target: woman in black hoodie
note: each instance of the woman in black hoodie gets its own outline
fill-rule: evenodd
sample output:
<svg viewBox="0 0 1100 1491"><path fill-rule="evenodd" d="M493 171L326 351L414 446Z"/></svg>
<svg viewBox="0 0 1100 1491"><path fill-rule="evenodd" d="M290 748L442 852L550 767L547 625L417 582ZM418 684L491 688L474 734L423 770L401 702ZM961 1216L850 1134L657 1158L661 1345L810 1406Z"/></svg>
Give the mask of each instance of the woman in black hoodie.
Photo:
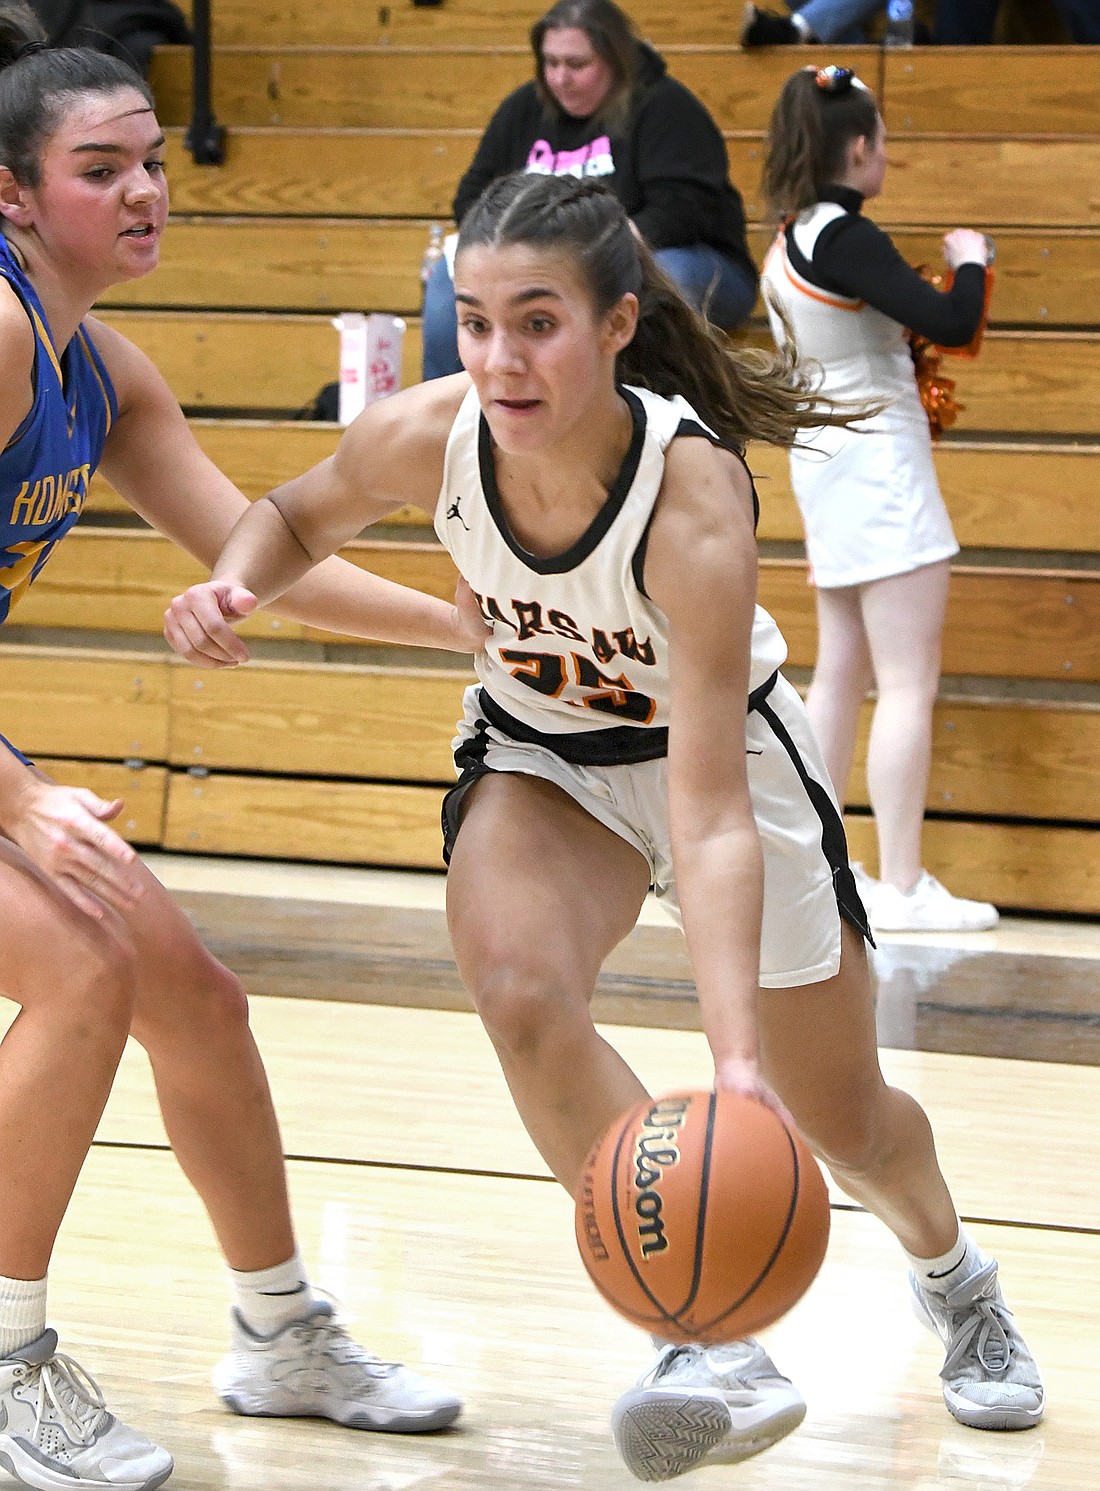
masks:
<svg viewBox="0 0 1100 1491"><path fill-rule="evenodd" d="M559 0L530 30L536 77L505 98L492 117L454 199L453 212L458 224L489 182L517 170L598 178L618 196L635 228L686 297L720 327L730 329L748 317L756 297L757 273L746 246L744 210L740 196L730 182L724 140L706 108L687 88L669 76L662 57L636 36L630 18L611 0ZM425 288L423 335L425 380L459 371L454 302L449 263L445 258L436 264Z"/></svg>

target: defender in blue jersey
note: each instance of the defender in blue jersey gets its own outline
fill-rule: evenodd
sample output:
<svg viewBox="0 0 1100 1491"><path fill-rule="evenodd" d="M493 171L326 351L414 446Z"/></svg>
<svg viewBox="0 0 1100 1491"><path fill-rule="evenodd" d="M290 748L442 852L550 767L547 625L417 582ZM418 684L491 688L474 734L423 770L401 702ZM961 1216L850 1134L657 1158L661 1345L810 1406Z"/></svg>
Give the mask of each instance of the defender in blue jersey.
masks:
<svg viewBox="0 0 1100 1491"><path fill-rule="evenodd" d="M204 950L186 918L109 824L123 804L51 782L0 736L0 993L22 1008L0 1045L0 1466L28 1486L150 1491L171 1474L171 1455L108 1413L93 1381L57 1352L57 1336L46 1326L46 1274L54 1242L131 1031L149 1053L167 1132L205 1204L230 1267L235 1300L231 1351L216 1373L219 1395L238 1413L321 1415L361 1428L420 1431L448 1425L461 1411L456 1396L393 1363L380 1363L351 1341L310 1289L296 1250L276 1119L239 982ZM78 517L97 467L143 517L210 564L248 502L202 454L164 380L137 347L87 314L104 290L154 269L167 214L161 135L147 88L125 65L100 53L43 47L38 23L24 6L0 0L0 615L6 619ZM322 627L471 651L485 630L448 606L339 563L298 589L285 611Z"/></svg>

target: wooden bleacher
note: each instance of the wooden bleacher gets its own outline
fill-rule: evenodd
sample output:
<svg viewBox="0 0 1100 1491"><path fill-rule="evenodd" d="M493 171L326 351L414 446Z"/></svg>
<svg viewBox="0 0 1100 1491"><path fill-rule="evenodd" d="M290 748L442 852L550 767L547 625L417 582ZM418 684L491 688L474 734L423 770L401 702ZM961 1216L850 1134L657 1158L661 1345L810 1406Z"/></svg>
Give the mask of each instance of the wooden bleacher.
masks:
<svg viewBox="0 0 1100 1491"><path fill-rule="evenodd" d="M1094 787L1100 756L1100 413L1100 198L1086 189L1100 158L1094 102L1100 83L1096 49L1050 48L828 51L876 86L890 133L888 187L873 209L912 262L938 263L942 231L962 223L991 231L999 246L993 326L979 361L948 363L966 410L936 459L963 550L954 574L929 802L928 863L961 891L1014 907L1096 913L1100 906ZM224 167L195 167L183 147L191 58L172 48L154 58L153 81L166 125L173 218L156 275L110 292L101 313L152 354L190 414L201 443L252 498L331 452L339 430L292 418L335 373L337 341L330 317L342 309L385 309L406 317L405 381L419 368L419 263L430 221L446 221L453 189L492 106L529 71L524 37L533 12L515 0L447 0L443 7L299 5L296 0L215 0L215 109L230 134ZM97 480L85 515L0 635L0 714L4 730L60 777L127 798L123 828L135 841L177 849L438 867L438 803L450 771L448 745L468 667L463 660L398 656L263 615L247 627L262 656L241 673L197 673L169 658L157 640L165 601L200 573L195 563L127 517L124 505ZM733 177L745 193L758 258L771 235L757 193L763 129L778 86L793 66L825 53L739 52L740 3L682 9L665 0L638 0L630 10L725 130ZM763 503L761 597L782 623L797 668L813 664L813 610L783 453L753 450ZM450 592L454 573L422 517L411 511L348 549L348 558L442 595ZM858 766L849 795L854 853L875 862Z"/></svg>

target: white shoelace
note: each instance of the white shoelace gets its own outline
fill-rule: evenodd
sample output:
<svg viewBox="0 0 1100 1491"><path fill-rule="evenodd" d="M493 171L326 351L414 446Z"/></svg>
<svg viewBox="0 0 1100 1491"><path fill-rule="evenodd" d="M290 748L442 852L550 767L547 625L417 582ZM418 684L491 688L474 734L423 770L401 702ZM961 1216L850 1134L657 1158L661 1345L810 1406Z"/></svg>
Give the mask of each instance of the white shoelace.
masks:
<svg viewBox="0 0 1100 1491"><path fill-rule="evenodd" d="M38 1393L34 1433L37 1437L50 1410L71 1442L82 1445L91 1443L106 1413L105 1399L97 1383L79 1363L63 1353L55 1353L49 1360L38 1366L31 1366L25 1380L32 1381L36 1372L38 1377Z"/></svg>

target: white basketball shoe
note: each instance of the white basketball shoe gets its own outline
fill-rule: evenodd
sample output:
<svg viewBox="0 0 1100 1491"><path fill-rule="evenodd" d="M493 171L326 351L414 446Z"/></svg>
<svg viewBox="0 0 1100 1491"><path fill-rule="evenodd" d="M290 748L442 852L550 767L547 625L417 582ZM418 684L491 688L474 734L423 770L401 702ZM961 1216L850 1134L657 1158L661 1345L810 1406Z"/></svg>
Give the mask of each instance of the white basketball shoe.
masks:
<svg viewBox="0 0 1100 1491"><path fill-rule="evenodd" d="M152 1491L170 1477L174 1463L169 1453L108 1413L98 1384L71 1358L57 1352L57 1335L52 1329L0 1362L0 1465L20 1483L44 1491L77 1491L81 1488L98 1488L102 1491Z"/></svg>
<svg viewBox="0 0 1100 1491"><path fill-rule="evenodd" d="M806 1414L805 1402L789 1380L781 1375L760 1345L752 1338L716 1347L665 1345L652 1366L617 1403L612 1414L612 1430L620 1453L629 1470L638 1480L654 1482L671 1479L704 1464L738 1463L770 1447L798 1427Z"/></svg>
<svg viewBox="0 0 1100 1491"><path fill-rule="evenodd" d="M997 1281L997 1261L990 1259L944 1296L922 1287L911 1273L910 1280L916 1312L922 1323L939 1335L947 1350L941 1373L944 1401L957 1421L972 1428L996 1430L1028 1429L1040 1423L1044 1408L1044 1392L1037 1366L1007 1308Z"/></svg>
<svg viewBox="0 0 1100 1491"><path fill-rule="evenodd" d="M237 1312L233 1310L231 1350L215 1369L213 1380L216 1392L224 1404L238 1414L250 1416L301 1416L327 1418L351 1428L404 1433L428 1432L445 1428L458 1419L462 1406L460 1398L397 1363L380 1360L353 1341L334 1318L332 1306L325 1300L315 1300L310 1313L267 1338L253 1334Z"/></svg>

